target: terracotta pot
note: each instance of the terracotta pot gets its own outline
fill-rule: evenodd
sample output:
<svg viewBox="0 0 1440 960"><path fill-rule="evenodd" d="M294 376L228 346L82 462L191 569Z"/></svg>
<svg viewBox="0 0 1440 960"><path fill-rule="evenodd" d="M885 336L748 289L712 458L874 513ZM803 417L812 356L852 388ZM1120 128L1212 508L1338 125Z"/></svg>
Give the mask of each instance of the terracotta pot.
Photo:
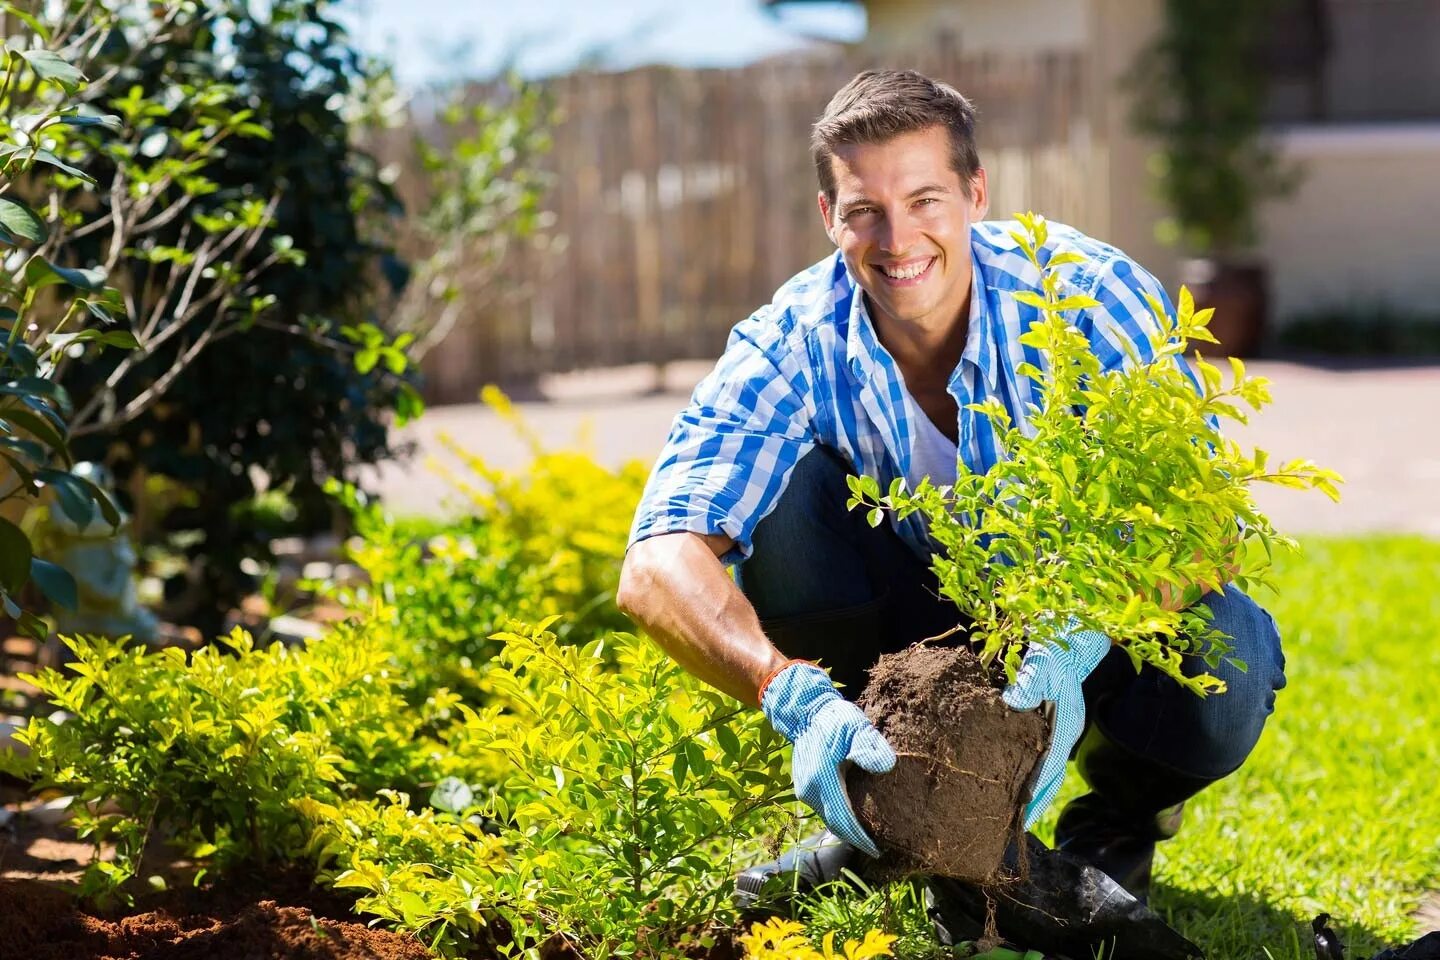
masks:
<svg viewBox="0 0 1440 960"><path fill-rule="evenodd" d="M1184 260L1181 264L1181 283L1188 287L1196 302L1197 309L1209 307L1216 310L1209 327L1220 344L1198 343L1193 345L1207 356L1254 356L1264 336L1268 314L1268 271L1259 263L1210 258Z"/></svg>

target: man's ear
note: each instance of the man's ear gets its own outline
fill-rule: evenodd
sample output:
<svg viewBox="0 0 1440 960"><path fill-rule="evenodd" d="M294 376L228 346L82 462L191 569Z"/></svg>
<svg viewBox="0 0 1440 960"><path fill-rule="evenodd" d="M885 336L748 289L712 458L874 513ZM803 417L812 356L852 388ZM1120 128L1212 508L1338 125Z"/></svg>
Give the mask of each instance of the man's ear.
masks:
<svg viewBox="0 0 1440 960"><path fill-rule="evenodd" d="M971 207L971 222L983 220L988 212L989 205L988 182L986 171L983 167L979 167L971 181L971 193L970 197Z"/></svg>
<svg viewBox="0 0 1440 960"><path fill-rule="evenodd" d="M824 191L820 191L817 195L818 206L822 221L823 228L832 243L838 246L831 217L830 205Z"/></svg>

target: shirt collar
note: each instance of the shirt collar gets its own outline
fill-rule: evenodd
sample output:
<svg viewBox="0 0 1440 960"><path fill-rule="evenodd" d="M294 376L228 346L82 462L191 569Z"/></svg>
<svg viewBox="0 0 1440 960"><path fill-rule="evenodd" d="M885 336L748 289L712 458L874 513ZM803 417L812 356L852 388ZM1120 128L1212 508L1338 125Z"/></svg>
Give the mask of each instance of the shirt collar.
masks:
<svg viewBox="0 0 1440 960"><path fill-rule="evenodd" d="M972 247L972 284L966 345L961 357L962 363L968 361L980 369L988 393L993 394L997 384L999 368L998 351L989 308L989 285L983 282L983 269ZM959 371L959 366L951 379L952 386Z"/></svg>
<svg viewBox="0 0 1440 960"><path fill-rule="evenodd" d="M864 293L855 280L846 274L850 289L850 300L847 320L846 357L851 370L858 376L867 376L878 365L882 365L882 354L886 352L879 341L866 307Z"/></svg>

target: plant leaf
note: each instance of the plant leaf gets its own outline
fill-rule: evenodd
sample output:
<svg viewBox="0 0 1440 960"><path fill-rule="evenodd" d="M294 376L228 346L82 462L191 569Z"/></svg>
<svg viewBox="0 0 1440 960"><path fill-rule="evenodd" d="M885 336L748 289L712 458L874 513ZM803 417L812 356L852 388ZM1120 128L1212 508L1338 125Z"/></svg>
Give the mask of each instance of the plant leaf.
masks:
<svg viewBox="0 0 1440 960"><path fill-rule="evenodd" d="M31 28L39 37L43 41L49 42L50 33L42 22L32 14L11 3L0 3L0 10L15 16Z"/></svg>
<svg viewBox="0 0 1440 960"><path fill-rule="evenodd" d="M30 576L31 562L33 551L28 537L18 526L0 516L0 585L8 593L16 593L24 586Z"/></svg>
<svg viewBox="0 0 1440 960"><path fill-rule="evenodd" d="M60 507L65 516L81 528L88 527L95 518L95 504L89 496L89 491L79 485L76 478L67 472L50 468L36 471L37 478L50 486L54 491Z"/></svg>
<svg viewBox="0 0 1440 960"><path fill-rule="evenodd" d="M62 160L50 150L42 149L32 151L31 147L14 144L0 144L0 158L6 158L25 152L26 158L56 167L66 173L91 184L96 184L95 178Z"/></svg>
<svg viewBox="0 0 1440 960"><path fill-rule="evenodd" d="M53 562L31 557L29 575L48 599L72 611L76 610L78 605L78 590L75 580L68 570Z"/></svg>
<svg viewBox="0 0 1440 960"><path fill-rule="evenodd" d="M106 277L105 271L96 267L88 269L57 267L44 258L37 255L28 260L25 269L25 280L27 284L36 289L59 283L64 283L88 291L98 291L103 288Z"/></svg>
<svg viewBox="0 0 1440 960"><path fill-rule="evenodd" d="M110 114L98 115L84 115L76 114L59 117L60 122L70 126L85 127L99 126L117 132L123 130L123 120L117 115Z"/></svg>
<svg viewBox="0 0 1440 960"><path fill-rule="evenodd" d="M0 412L0 420L7 421L29 432L53 451L68 459L68 451L64 435L47 419L29 410L13 407Z"/></svg>
<svg viewBox="0 0 1440 960"><path fill-rule="evenodd" d="M33 243L43 243L49 236L45 222L36 213L23 203L6 196L0 198L0 226L9 234L23 238Z"/></svg>
<svg viewBox="0 0 1440 960"><path fill-rule="evenodd" d="M62 87L68 93L76 93L84 77L80 70L69 63L52 50L44 49L19 50L19 55L26 60L37 75L45 80L51 81Z"/></svg>

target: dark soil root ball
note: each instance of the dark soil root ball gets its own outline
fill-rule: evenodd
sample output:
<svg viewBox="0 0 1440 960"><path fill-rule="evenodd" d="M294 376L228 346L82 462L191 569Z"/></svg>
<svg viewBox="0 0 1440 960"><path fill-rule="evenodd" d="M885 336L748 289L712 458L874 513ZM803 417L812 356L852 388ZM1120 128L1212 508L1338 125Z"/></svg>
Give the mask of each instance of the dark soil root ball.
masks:
<svg viewBox="0 0 1440 960"><path fill-rule="evenodd" d="M1000 699L1000 690L976 656L967 649L918 645L881 658L857 703L894 748L898 759L891 773L876 776L852 767L846 784L859 820L880 847L888 868L940 875L983 884L999 881L1007 841L1021 834L1028 785L1048 742L1048 721L1037 712L1014 712Z"/></svg>

